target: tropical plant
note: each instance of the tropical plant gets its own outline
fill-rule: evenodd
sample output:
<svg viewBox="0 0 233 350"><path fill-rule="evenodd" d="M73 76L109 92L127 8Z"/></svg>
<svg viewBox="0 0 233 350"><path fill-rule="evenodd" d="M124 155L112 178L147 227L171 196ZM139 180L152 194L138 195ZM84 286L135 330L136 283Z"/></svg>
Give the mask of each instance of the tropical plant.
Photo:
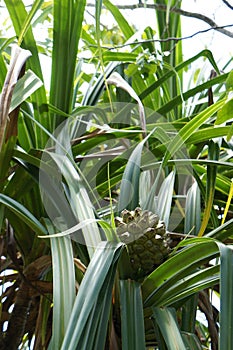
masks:
<svg viewBox="0 0 233 350"><path fill-rule="evenodd" d="M26 8L23 1L4 0L16 36L1 37L0 58L0 84L2 89L0 116L0 166L1 290L1 318L0 349L146 349L231 349L233 319L231 309L233 291L232 250L232 143L231 108L232 72L222 73L210 51L204 50L186 61L182 61L182 42L162 41L158 47L154 38L166 39L180 36L181 30L180 16L170 11L171 6L181 6L181 2L164 0L159 2L167 11L157 12L155 28L148 27L140 34L131 26L116 6L108 0L95 1L95 25L88 25L85 20L86 1L56 0L49 2L35 0L32 6ZM101 16L103 5L116 21L114 42L106 29L102 31ZM207 61L214 72L209 79L199 73L198 80L189 67L198 60ZM43 68L41 62L43 54L51 65L50 87L45 87ZM184 72L188 69L194 84L184 91ZM36 32L42 24L47 32L43 41L36 39Z"/></svg>

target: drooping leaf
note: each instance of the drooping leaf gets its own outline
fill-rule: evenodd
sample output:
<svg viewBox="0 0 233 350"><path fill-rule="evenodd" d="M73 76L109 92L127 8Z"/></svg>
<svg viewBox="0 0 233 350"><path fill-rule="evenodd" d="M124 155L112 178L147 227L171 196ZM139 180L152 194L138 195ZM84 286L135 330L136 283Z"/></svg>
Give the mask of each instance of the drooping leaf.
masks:
<svg viewBox="0 0 233 350"><path fill-rule="evenodd" d="M139 108L139 110L140 122L144 137L145 137L146 133L146 124L145 113L143 105L140 99L136 93L130 85L121 77L119 73L115 72L110 75L111 76L107 79L107 83L110 85L111 84L128 92L130 96L136 100L138 104Z"/></svg>
<svg viewBox="0 0 233 350"><path fill-rule="evenodd" d="M10 106L13 92L14 89L22 69L26 61L31 55L31 54L28 50L24 50L19 47L15 45L13 46L10 64L5 81L3 86L3 90L0 97L0 103L1 107L0 112L0 151L5 140L6 135L5 135L7 127L8 121L8 115L10 110Z"/></svg>
<svg viewBox="0 0 233 350"><path fill-rule="evenodd" d="M186 141L193 132L195 131L215 113L225 104L224 100L220 100L220 101L211 106L207 108L202 112L198 115L196 116L184 126L171 142L164 158L164 162L166 163L166 161L172 157L180 148Z"/></svg>
<svg viewBox="0 0 233 350"><path fill-rule="evenodd" d="M19 0L16 2L12 0L5 0L5 2L17 37L24 40L20 43L23 48L29 50L32 55L29 61L27 67L33 71L43 83L44 80L39 57L39 51L33 33L31 25L31 21L37 10L40 6L42 2L38 0L34 2L34 6L32 6L31 12L28 13L22 0ZM49 119L47 116L47 101L46 92L43 84L40 88L35 91L31 97L34 107L34 117L40 124L49 129ZM40 129L35 126L35 139L36 143L34 146L44 147L45 143L47 139L46 135Z"/></svg>
<svg viewBox="0 0 233 350"><path fill-rule="evenodd" d="M35 91L43 85L40 79L30 70L28 70L25 74L16 84L11 101L10 112L20 105L20 104L33 94Z"/></svg>
<svg viewBox="0 0 233 350"><path fill-rule="evenodd" d="M154 304L158 306L164 305L166 299L164 294L168 292L169 288L172 288L178 281L182 282L182 278L188 277L196 268L202 265L204 261L210 260L218 254L218 249L214 241L204 240L200 241L194 241L196 244L188 246L183 250L171 257L150 274L143 283L142 288L144 303L145 306L150 306ZM175 297L176 293L179 295L179 291L183 290L182 283L176 292L171 294ZM194 274L194 276L198 282L198 277ZM213 275L215 277L216 270ZM192 281L190 281L190 282L192 286ZM187 286L184 289L185 292Z"/></svg>
<svg viewBox="0 0 233 350"><path fill-rule="evenodd" d="M92 225L83 226L82 231L83 231L84 239L78 236L73 238L86 244L91 257L93 255L95 248L102 239L96 222L93 207L81 178L68 156L52 152L44 154L48 160L47 156L51 157L54 161L56 165L55 172L60 171L66 182L67 187L63 184L61 176L56 179L52 174L49 174L49 178L53 186L47 185L44 194L46 197L49 193L52 199L54 195L52 191L55 187L55 194L60 192L64 203L66 203L66 211L62 213L58 207L58 212L61 216L62 220L65 225L64 229L59 231L63 231L74 226L77 221L81 222L85 220L92 220ZM41 179L46 186L45 178L48 174L44 172Z"/></svg>
<svg viewBox="0 0 233 350"><path fill-rule="evenodd" d="M0 203L15 214L18 218L24 222L39 235L47 235L47 231L43 225L37 220L33 214L28 211L24 206L13 199L3 194L0 194Z"/></svg>
<svg viewBox="0 0 233 350"><path fill-rule="evenodd" d="M149 94L153 92L158 87L162 85L164 81L165 81L169 78L174 75L178 72L186 67L188 67L191 63L196 61L197 60L202 57L206 57L210 62L216 71L219 73L219 70L213 56L212 52L209 50L203 50L196 55L187 60L188 61L180 62L173 70L172 68L161 77L161 78L154 82L141 93L139 97L143 99ZM200 87L198 86L195 91L189 90L187 93L188 97L189 96L195 95L196 94L194 93L199 91ZM224 74L224 75L220 77L220 79L223 83L225 81L228 75L229 74ZM182 101L181 96L176 97ZM173 102L172 100L171 105L175 105L174 100ZM212 85L213 81L208 84ZM185 98L184 94L183 93L183 98ZM169 106L166 106L166 111L168 107ZM219 76L217 80L218 81L219 81Z"/></svg>

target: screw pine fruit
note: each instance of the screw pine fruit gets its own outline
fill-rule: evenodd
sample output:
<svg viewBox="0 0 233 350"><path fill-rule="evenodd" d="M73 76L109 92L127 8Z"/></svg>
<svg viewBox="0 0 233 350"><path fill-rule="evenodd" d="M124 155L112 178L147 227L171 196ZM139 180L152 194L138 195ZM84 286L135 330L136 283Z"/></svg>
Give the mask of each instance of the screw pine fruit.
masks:
<svg viewBox="0 0 233 350"><path fill-rule="evenodd" d="M126 209L121 212L121 217L116 217L115 221L117 233L122 242L126 244L129 256L132 271L133 271L131 278L137 280L141 279L150 273L164 261L168 255L170 250L169 245L169 237L166 233L166 228L164 222L159 220L159 217L155 214L147 210L143 210L138 207L133 212Z"/></svg>

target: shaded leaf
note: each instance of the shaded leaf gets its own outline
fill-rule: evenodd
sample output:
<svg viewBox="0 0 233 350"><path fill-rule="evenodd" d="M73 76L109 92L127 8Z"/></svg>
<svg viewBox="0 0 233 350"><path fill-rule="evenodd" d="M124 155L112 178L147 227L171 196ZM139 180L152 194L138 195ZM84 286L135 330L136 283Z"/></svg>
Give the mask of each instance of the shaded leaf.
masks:
<svg viewBox="0 0 233 350"><path fill-rule="evenodd" d="M233 316L232 312L233 302L233 252L232 247L228 247L221 244L219 246L220 252L221 266L220 273L221 271L220 286L220 349L224 349L229 350L232 348L233 340Z"/></svg>
<svg viewBox="0 0 233 350"><path fill-rule="evenodd" d="M163 308L153 307L153 313L154 319L162 334L165 342L167 346L168 350L186 350L186 347L182 338L182 336L178 326L178 322L177 322L175 314L175 310L170 308Z"/></svg>
<svg viewBox="0 0 233 350"><path fill-rule="evenodd" d="M34 217L24 206L13 199L3 194L0 194L0 203L7 207L7 209L8 209L14 213L18 218L24 222L31 228L39 235L47 235L47 231L43 225Z"/></svg>

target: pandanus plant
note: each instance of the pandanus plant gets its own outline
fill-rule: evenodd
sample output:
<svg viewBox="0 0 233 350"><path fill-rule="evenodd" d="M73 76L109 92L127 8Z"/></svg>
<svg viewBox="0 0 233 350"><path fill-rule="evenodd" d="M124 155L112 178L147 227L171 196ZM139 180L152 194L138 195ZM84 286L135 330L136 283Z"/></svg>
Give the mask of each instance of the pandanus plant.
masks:
<svg viewBox="0 0 233 350"><path fill-rule="evenodd" d="M5 1L20 48L9 52L9 43L16 42L15 38L2 41L0 61L1 68L0 169L0 201L2 306L1 311L1 348L68 349L199 349L210 346L216 350L220 334L220 348L230 349L232 342L232 279L232 203L231 107L232 73L221 73L210 51L205 50L183 62L181 41L174 50L171 42L161 43L160 52L153 42L155 33L151 27L146 28L141 37L109 0L97 1L95 9L95 29L83 23L86 1L35 1L28 14L22 1ZM109 50L101 46L105 39L102 35L100 19L102 4L113 15L119 27L120 37L127 49ZM194 62L206 58L218 75L206 81L200 79L198 85L183 91L182 81L184 70ZM169 12L171 2L163 0L168 12L156 13L158 37L180 34L180 15ZM50 22L53 15L53 38L42 45L35 41L33 29L41 20ZM50 91L45 89L39 55L41 50L52 62ZM96 68L95 75L82 72L82 59L77 60L82 39L82 50L88 49ZM207 318L205 323L197 317L201 312ZM214 302L213 295L220 301L220 310ZM207 100L211 93L218 102ZM163 51L172 53L163 57ZM85 83L89 88L83 93ZM163 31L165 22L167 31Z"/></svg>

